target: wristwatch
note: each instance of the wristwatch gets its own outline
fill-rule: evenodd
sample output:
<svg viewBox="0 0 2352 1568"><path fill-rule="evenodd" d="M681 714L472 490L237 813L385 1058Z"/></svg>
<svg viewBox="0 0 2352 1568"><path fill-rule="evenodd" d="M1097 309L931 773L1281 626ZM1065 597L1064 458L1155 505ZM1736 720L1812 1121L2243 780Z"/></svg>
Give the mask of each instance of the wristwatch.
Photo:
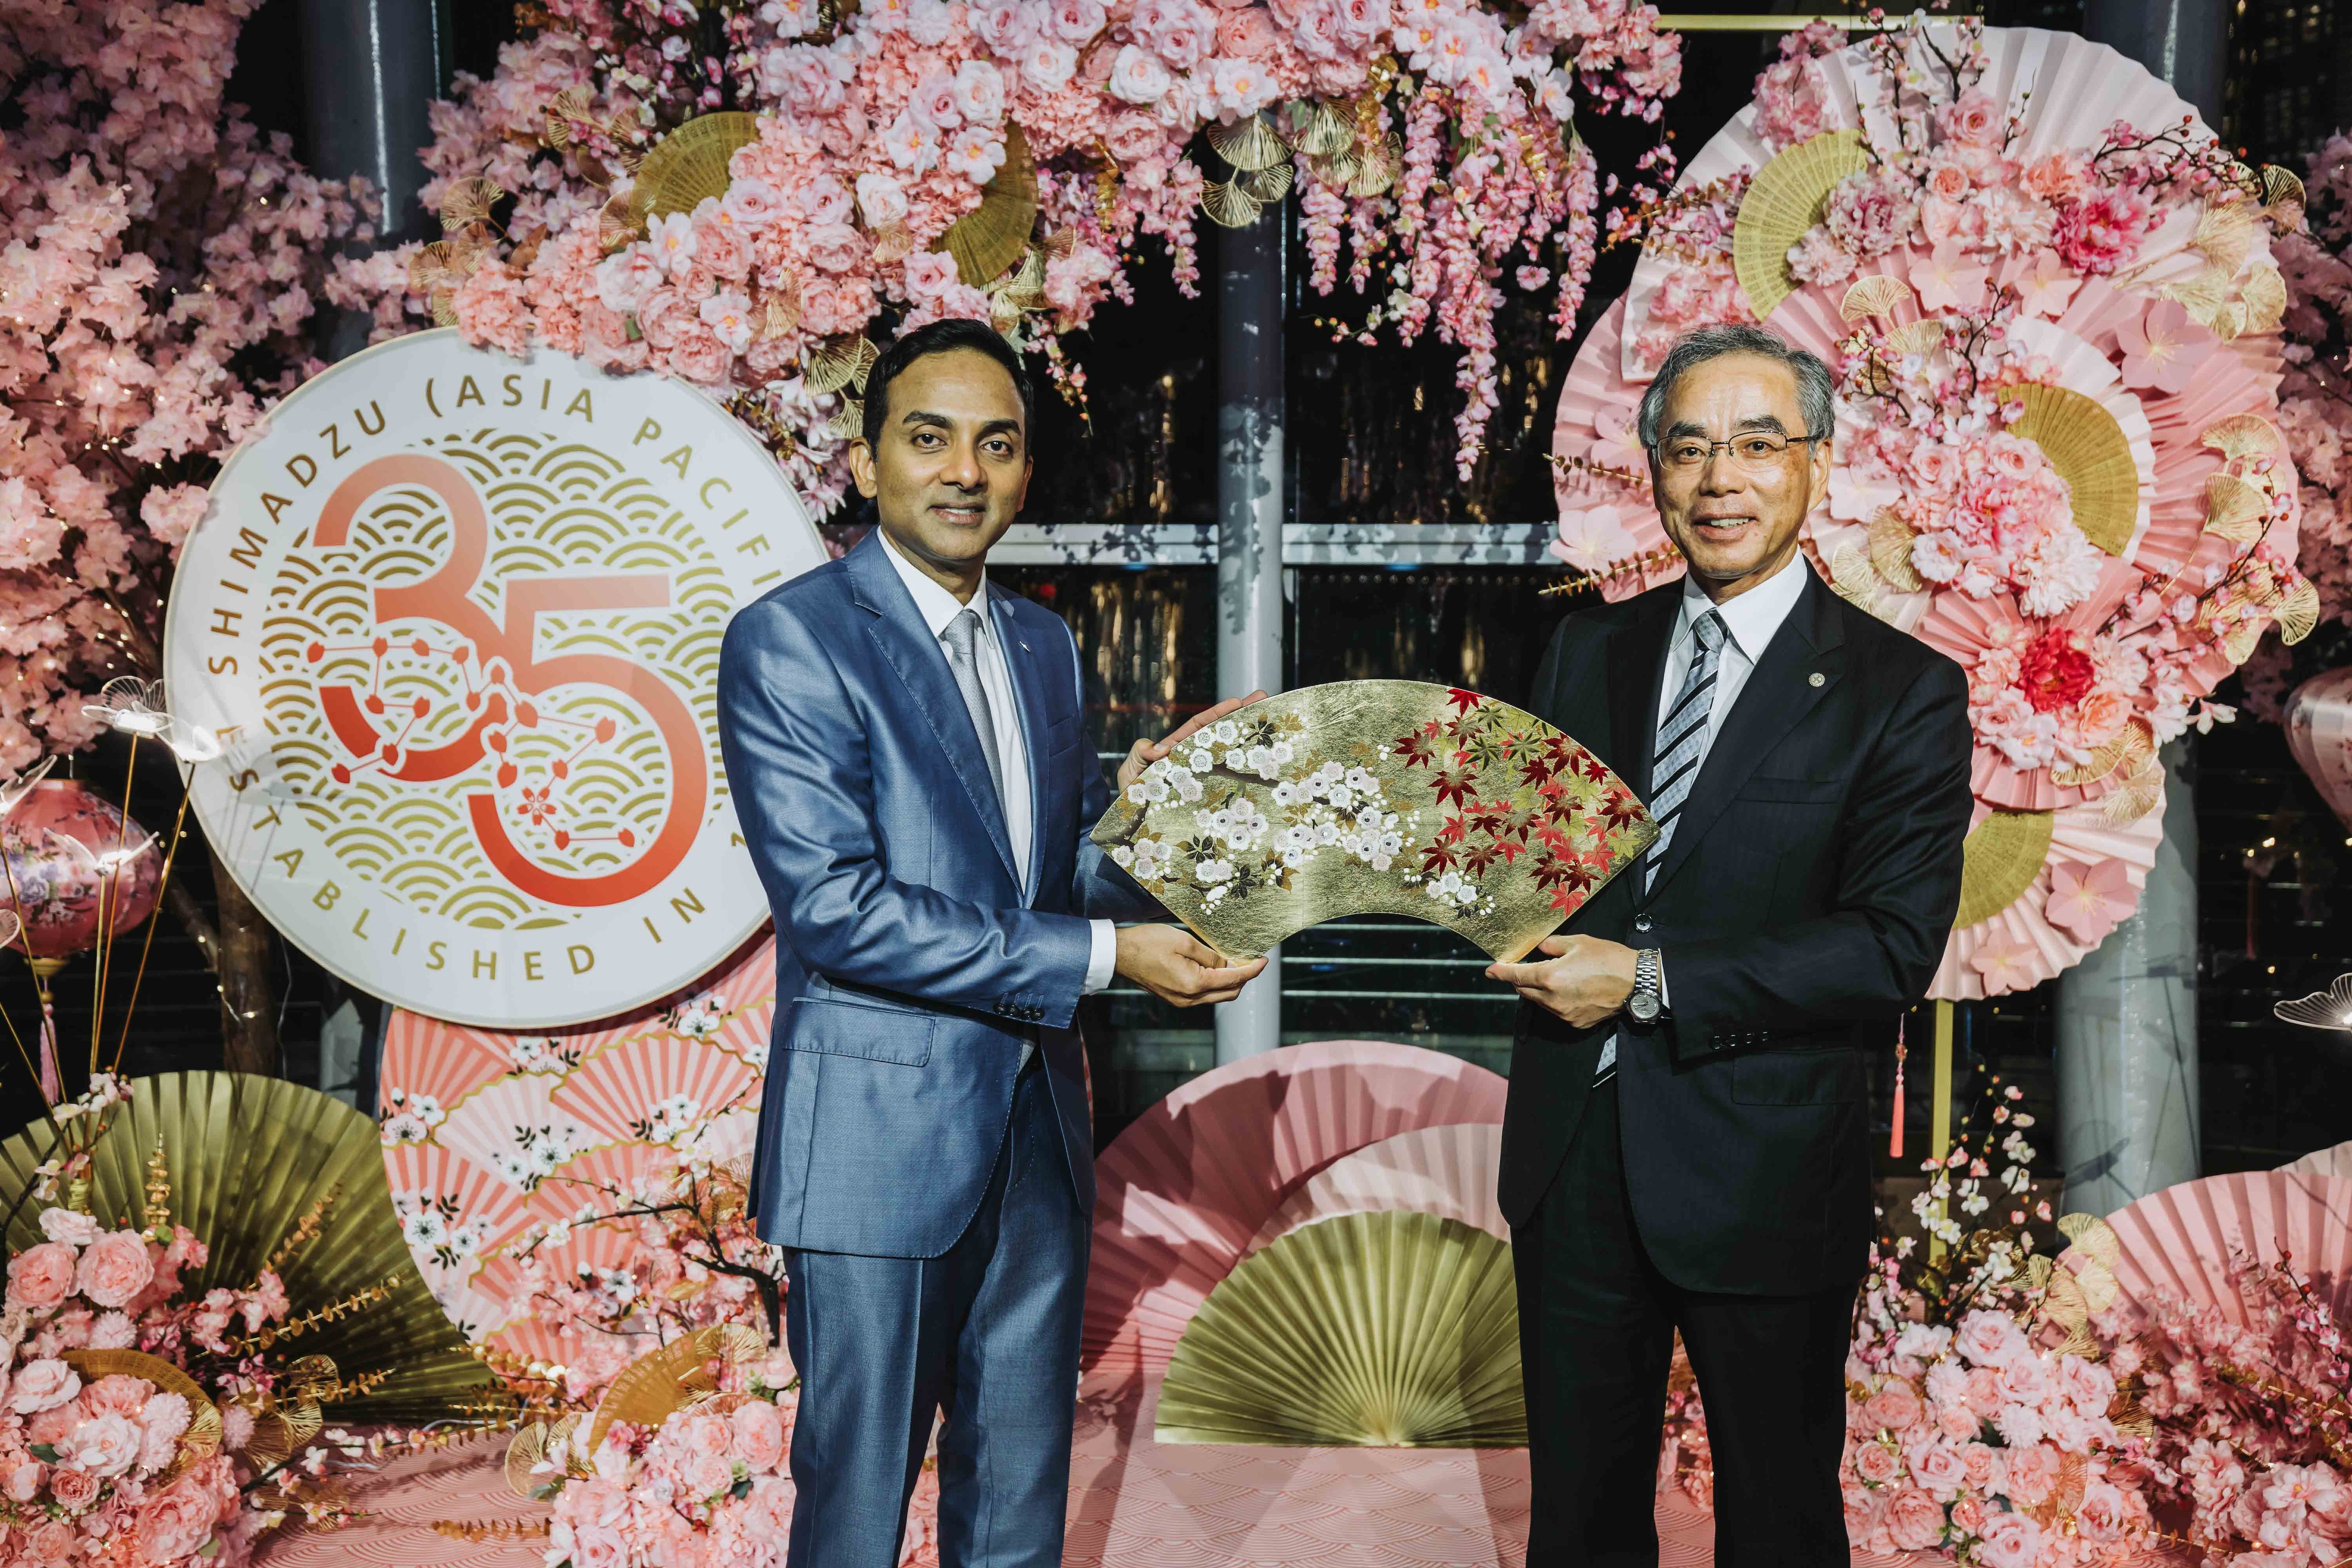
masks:
<svg viewBox="0 0 2352 1568"><path fill-rule="evenodd" d="M1646 949L1636 952L1633 987L1627 1003L1627 1012L1635 1022L1644 1024L1654 1023L1663 1012L1662 956L1659 949Z"/></svg>

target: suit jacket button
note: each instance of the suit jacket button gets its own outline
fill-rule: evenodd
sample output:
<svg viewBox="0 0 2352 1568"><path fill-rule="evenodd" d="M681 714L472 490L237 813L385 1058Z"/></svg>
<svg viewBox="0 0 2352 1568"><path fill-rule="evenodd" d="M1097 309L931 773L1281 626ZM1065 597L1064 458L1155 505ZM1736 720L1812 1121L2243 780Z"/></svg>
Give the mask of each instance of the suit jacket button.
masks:
<svg viewBox="0 0 2352 1568"><path fill-rule="evenodd" d="M1647 933L1653 929L1653 921L1650 916L1643 914L1635 919L1633 929L1637 932Z"/></svg>

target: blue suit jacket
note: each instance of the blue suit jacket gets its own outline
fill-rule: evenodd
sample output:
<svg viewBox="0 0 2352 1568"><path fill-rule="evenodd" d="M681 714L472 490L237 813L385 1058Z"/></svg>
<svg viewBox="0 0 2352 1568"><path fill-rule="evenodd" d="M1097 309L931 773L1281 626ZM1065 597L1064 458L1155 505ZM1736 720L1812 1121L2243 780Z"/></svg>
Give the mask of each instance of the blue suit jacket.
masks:
<svg viewBox="0 0 2352 1568"><path fill-rule="evenodd" d="M777 1008L751 1176L751 1207L763 1238L786 1247L913 1258L944 1254L976 1212L1003 1135L1024 1039L1041 1050L1077 1198L1089 1208L1095 1192L1082 1051L1073 1022L1092 949L1087 916L1139 919L1165 912L1088 841L1110 791L1082 721L1077 649L1055 615L991 584L988 606L1010 670L1028 752L1034 820L1025 900L979 738L939 645L875 536L842 558L784 584L739 613L725 633L719 679L720 734L728 778L746 840L772 906L778 941Z"/></svg>

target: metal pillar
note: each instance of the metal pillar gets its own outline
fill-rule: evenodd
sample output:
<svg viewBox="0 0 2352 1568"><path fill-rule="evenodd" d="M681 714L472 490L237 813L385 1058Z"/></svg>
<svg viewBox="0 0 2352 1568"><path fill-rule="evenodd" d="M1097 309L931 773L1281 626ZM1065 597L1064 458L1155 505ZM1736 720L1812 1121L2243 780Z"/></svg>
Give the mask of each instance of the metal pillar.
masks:
<svg viewBox="0 0 2352 1568"><path fill-rule="evenodd" d="M440 0L302 0L300 11L310 170L323 179L364 176L383 204L376 232L383 242L425 237L434 226L417 202L428 175L417 153L434 140L427 111L442 90L448 58L447 23ZM327 334L325 357L337 360L366 345L367 321L347 311Z"/></svg>
<svg viewBox="0 0 2352 1568"><path fill-rule="evenodd" d="M2195 108L2209 127L2220 132L2229 55L2231 8L2227 0L2086 0L2084 35L2142 64Z"/></svg>
<svg viewBox="0 0 2352 1568"><path fill-rule="evenodd" d="M2147 1193L2198 1175L2200 1167L2198 1053L2196 822L2184 741L2168 747L2164 841L2136 914L2058 984L2056 1030L2060 1142L2070 1209L2105 1215ZM2087 0L2084 34L2137 61L2168 83L2217 132L2221 123L2231 12L2229 0Z"/></svg>
<svg viewBox="0 0 2352 1568"><path fill-rule="evenodd" d="M2097 1215L2109 1214L2139 1197L2199 1175L2200 1130L2197 1002L2197 830L2191 782L2183 770L2185 741L2166 747L2167 777L2164 835L2137 910L2079 965L2060 979L2056 1021L2059 1155L2065 1168L2065 1208Z"/></svg>
<svg viewBox="0 0 2352 1568"><path fill-rule="evenodd" d="M1282 528L1286 517L1283 323L1286 296L1286 203L1244 228L1218 230L1220 371L1218 500L1220 529L1217 694L1222 698L1262 689L1271 694L1283 689ZM1217 1060L1222 1064L1273 1049L1280 1044L1281 957L1278 949L1270 954L1266 969L1238 999L1216 1008Z"/></svg>

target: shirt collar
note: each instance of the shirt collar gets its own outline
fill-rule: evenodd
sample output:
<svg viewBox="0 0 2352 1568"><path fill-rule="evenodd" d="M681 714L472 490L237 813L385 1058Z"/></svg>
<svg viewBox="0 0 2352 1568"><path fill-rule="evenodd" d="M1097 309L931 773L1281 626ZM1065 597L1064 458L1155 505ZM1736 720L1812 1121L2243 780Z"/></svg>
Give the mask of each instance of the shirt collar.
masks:
<svg viewBox="0 0 2352 1568"><path fill-rule="evenodd" d="M877 524L876 533L887 557L907 586L923 620L935 637L943 636L946 628L966 606L945 588L905 558ZM971 607L981 608L980 624L982 637L992 635L986 609L990 589L984 570Z"/></svg>
<svg viewBox="0 0 2352 1568"><path fill-rule="evenodd" d="M1709 608L1716 608L1730 638L1751 665L1759 661L1763 651L1801 596L1809 570L1799 552L1772 576L1719 606L1713 604L1692 577L1686 574L1675 633L1678 641L1690 637L1692 624Z"/></svg>

